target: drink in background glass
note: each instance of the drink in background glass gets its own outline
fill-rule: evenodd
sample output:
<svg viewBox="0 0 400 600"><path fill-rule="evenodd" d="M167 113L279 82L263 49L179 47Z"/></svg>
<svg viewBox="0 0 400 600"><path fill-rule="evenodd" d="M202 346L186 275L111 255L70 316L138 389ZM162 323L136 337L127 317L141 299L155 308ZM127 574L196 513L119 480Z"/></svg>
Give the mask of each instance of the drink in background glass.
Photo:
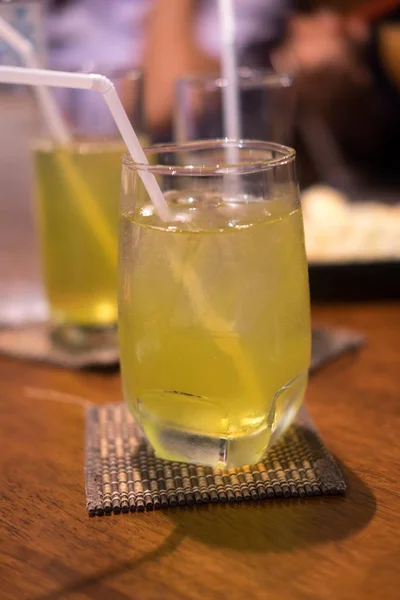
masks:
<svg viewBox="0 0 400 600"><path fill-rule="evenodd" d="M277 75L270 71L242 67L238 71L241 135L243 139L267 140L284 144L291 143L295 102L291 77L284 75ZM225 138L223 119L223 89L227 82L220 76L211 74L200 76L189 76L178 80L176 84L174 126L175 139L180 143L193 140Z"/></svg>
<svg viewBox="0 0 400 600"><path fill-rule="evenodd" d="M157 216L138 174L141 168L125 155L123 164L120 229L119 327L122 377L126 400L160 458L232 467L258 462L269 446L291 423L303 399L310 360L310 321L308 279L301 210L295 172L295 153L291 149L274 144L252 141L238 144L240 166L224 167L226 142L211 141L171 146L154 146L148 158L171 210L171 221L164 222ZM189 167L188 158L197 166Z"/></svg>
<svg viewBox="0 0 400 600"><path fill-rule="evenodd" d="M37 145L35 152L35 166L37 181L37 194L39 202L39 224L42 237L41 241L43 254L45 283L52 319L55 323L83 326L99 326L115 324L117 317L116 286L118 212L115 197L120 184L120 160L125 147L120 142L77 142L67 149L57 148L47 144Z"/></svg>
<svg viewBox="0 0 400 600"><path fill-rule="evenodd" d="M75 140L68 148L61 148L47 141L37 143L34 150L36 183L38 204L38 224L42 250L45 287L50 309L51 320L56 327L55 331L70 343L90 340L90 334L109 328L114 336L117 317L117 270L118 200L120 181L120 160L125 148L102 98L91 92L80 90L60 90L56 97L69 119ZM141 75L136 71L119 78L112 78L132 121L145 144L141 114Z"/></svg>

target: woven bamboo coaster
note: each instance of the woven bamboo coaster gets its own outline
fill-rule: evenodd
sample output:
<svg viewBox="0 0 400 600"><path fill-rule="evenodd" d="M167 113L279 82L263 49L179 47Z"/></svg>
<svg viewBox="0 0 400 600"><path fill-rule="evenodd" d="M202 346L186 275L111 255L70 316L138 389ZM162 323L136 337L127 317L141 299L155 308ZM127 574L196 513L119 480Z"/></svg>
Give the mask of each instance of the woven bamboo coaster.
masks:
<svg viewBox="0 0 400 600"><path fill-rule="evenodd" d="M355 351L363 345L364 341L364 337L358 332L342 328L313 327L312 332L312 353L310 371L312 373L324 365L337 358L343 353Z"/></svg>
<svg viewBox="0 0 400 600"><path fill-rule="evenodd" d="M147 442L140 428L124 404L112 404L90 407L86 412L86 463L85 467L87 508L89 516L125 513L178 506L190 506L198 504L235 502L279 498L297 498L316 496L345 494L346 485L343 476L334 460L321 441L305 409L301 410L296 421L270 451L264 460L256 465L223 471L215 468L165 461L157 458Z"/></svg>
<svg viewBox="0 0 400 600"><path fill-rule="evenodd" d="M38 322L14 327L0 329L0 354L22 359L51 364L67 368L80 369L91 367L105 367L118 366L119 360L117 329L107 332L99 331L90 342L77 339L69 343L59 336L55 335L51 325L47 322Z"/></svg>

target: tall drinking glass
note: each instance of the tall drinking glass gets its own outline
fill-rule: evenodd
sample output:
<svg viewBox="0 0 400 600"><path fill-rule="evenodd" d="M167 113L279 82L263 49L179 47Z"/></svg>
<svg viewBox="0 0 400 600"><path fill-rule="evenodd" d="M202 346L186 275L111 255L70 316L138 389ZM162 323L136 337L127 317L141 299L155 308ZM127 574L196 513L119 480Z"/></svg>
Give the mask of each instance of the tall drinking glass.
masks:
<svg viewBox="0 0 400 600"><path fill-rule="evenodd" d="M295 171L295 153L292 149L271 143L247 141L237 143L216 140L173 146L155 146L147 151L151 166L134 164L126 154L123 162L120 228L119 325L122 377L126 400L160 458L231 467L257 462L269 446L291 423L303 399L310 360L310 316L307 266L304 245L302 217ZM157 215L138 174L147 168L155 175L169 205L172 218L164 223ZM227 145L236 145L240 163L233 166L225 164Z"/></svg>
<svg viewBox="0 0 400 600"><path fill-rule="evenodd" d="M42 251L45 287L55 334L59 338L73 345L90 345L106 339L109 332L111 339L116 338L117 300L118 199L120 182L120 161L125 147L102 97L89 90L58 90L57 99L68 120L74 139L70 147L59 147L47 139L37 143L34 150L38 213L38 228ZM143 139L144 132L141 101L141 74L136 71L112 78L134 126Z"/></svg>
<svg viewBox="0 0 400 600"><path fill-rule="evenodd" d="M253 139L270 141L286 144L291 143L295 102L292 78L286 75L278 75L270 71L243 67L238 70L241 137L245 139ZM225 137L223 126L223 90L227 83L223 77L215 75L190 76L180 79L176 82L175 99L174 132L176 141L180 143L200 139L212 139Z"/></svg>

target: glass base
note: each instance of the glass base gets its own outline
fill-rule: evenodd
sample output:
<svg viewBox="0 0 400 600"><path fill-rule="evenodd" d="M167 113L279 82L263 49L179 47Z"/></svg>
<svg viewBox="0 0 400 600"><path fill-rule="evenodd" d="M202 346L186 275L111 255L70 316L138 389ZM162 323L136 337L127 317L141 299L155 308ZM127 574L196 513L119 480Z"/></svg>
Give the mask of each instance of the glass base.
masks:
<svg viewBox="0 0 400 600"><path fill-rule="evenodd" d="M191 431L185 431L181 428L175 427L173 423L161 420L158 415L152 413L139 401L136 415L148 439L155 450L157 456L163 459L180 462L195 463L223 468L234 468L259 462L270 446L280 437L293 421L299 409L302 402L309 372L303 371L280 389L274 396L269 406L269 410L262 424L255 429L246 429L245 433L237 436L214 436ZM171 394L165 393L166 397Z"/></svg>
<svg viewBox="0 0 400 600"><path fill-rule="evenodd" d="M151 437L156 439L156 448L162 447L156 454L167 460L200 464L224 468L233 468L247 464L253 464L259 461L264 451L259 451L260 446L263 449L269 445L270 432L267 428L250 434L237 437L215 437L192 433L161 426L157 429L153 428Z"/></svg>
<svg viewBox="0 0 400 600"><path fill-rule="evenodd" d="M71 351L88 351L108 347L114 347L118 345L117 324L88 326L69 324L62 324L54 327L51 334L53 342L58 345Z"/></svg>

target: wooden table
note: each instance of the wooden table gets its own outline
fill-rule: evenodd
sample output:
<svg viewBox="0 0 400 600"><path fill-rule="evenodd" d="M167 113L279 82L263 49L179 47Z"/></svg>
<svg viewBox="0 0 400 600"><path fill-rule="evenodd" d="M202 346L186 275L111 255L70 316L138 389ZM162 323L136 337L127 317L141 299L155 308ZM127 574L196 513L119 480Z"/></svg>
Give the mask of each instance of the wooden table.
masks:
<svg viewBox="0 0 400 600"><path fill-rule="evenodd" d="M86 516L83 477L84 408L90 402L119 401L121 396L119 375L75 372L4 359L0 363L0 599L52 600L61 599L125 600L130 599L217 599L354 600L371 598L389 600L400 597L400 458L399 446L400 384L400 307L397 303L322 307L313 310L316 321L354 327L367 334L367 346L355 357L340 360L312 377L306 401L326 443L346 471L349 487L347 497L205 507L90 519Z"/></svg>

